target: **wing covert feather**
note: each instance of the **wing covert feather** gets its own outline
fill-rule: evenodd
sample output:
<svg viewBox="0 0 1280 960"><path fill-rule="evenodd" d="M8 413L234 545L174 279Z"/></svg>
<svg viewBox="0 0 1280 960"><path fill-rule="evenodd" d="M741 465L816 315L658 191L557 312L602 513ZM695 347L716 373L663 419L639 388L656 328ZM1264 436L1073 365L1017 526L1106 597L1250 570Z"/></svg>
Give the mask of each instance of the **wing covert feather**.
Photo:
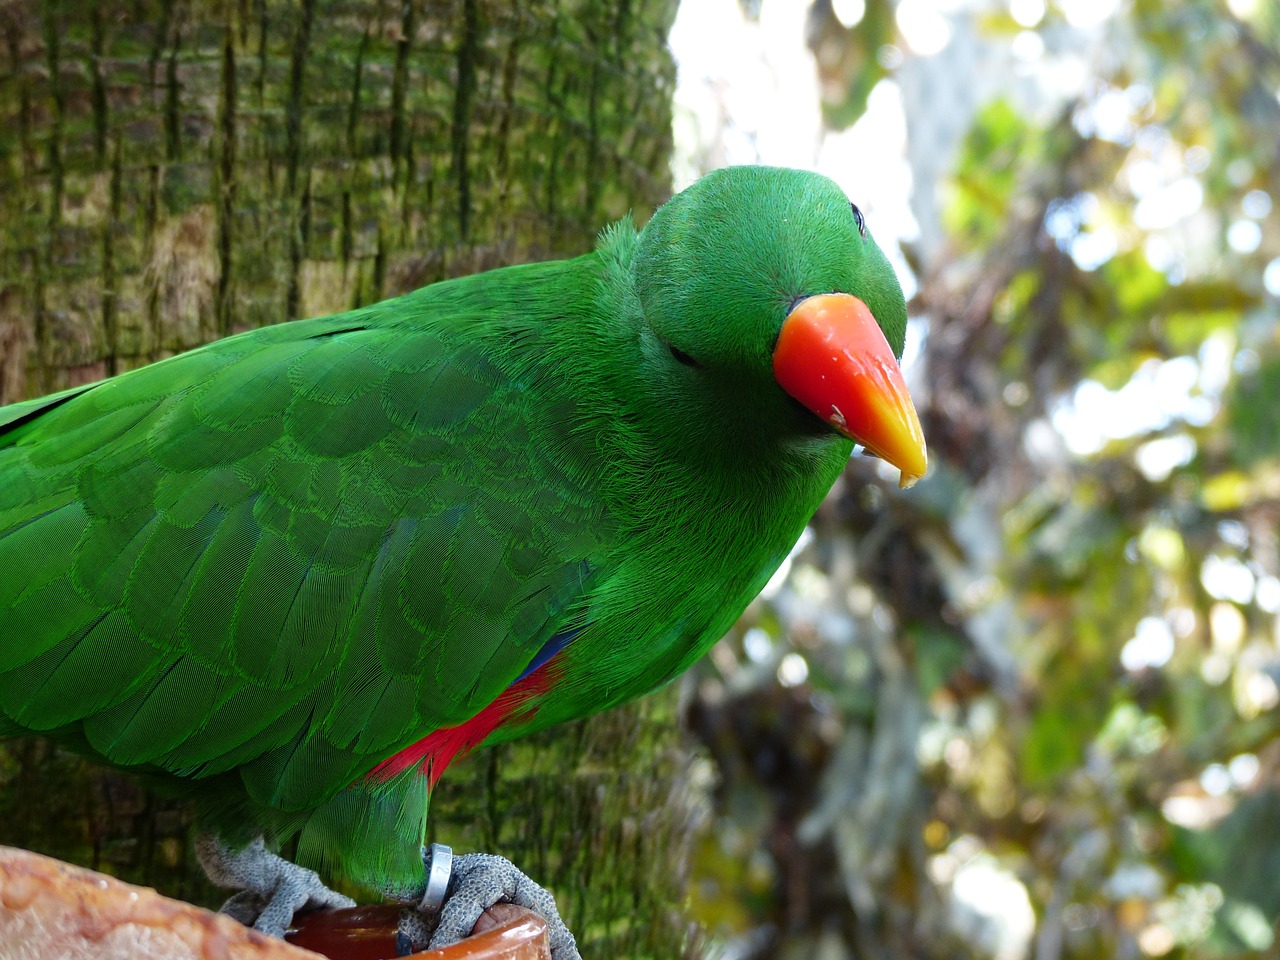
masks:
<svg viewBox="0 0 1280 960"><path fill-rule="evenodd" d="M252 797L289 809L321 801L385 755L432 730L463 721L505 689L547 640L578 612L590 569L594 500L557 456L556 430L564 412L543 409L493 353L428 326L383 326L371 311L254 331L66 395L0 410L0 726L67 733L112 762L205 777L238 767Z"/></svg>

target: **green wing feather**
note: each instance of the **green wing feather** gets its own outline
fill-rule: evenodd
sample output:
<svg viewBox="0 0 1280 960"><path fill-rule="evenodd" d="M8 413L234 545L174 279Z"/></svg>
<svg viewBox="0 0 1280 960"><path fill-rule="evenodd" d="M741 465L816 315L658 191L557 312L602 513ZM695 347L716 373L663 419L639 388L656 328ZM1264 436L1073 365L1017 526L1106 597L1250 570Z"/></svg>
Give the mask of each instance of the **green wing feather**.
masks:
<svg viewBox="0 0 1280 960"><path fill-rule="evenodd" d="M363 311L249 332L101 383L0 411L0 732L37 731L69 738L110 763L195 779L235 772L253 803L288 811L315 807L389 754L436 728L461 723L503 691L581 601L595 520L583 465L562 463L553 393L525 390L525 374L502 359L511 336L536 334L538 316L493 321L503 274L438 286ZM557 281L554 265L510 270L520 291Z"/></svg>

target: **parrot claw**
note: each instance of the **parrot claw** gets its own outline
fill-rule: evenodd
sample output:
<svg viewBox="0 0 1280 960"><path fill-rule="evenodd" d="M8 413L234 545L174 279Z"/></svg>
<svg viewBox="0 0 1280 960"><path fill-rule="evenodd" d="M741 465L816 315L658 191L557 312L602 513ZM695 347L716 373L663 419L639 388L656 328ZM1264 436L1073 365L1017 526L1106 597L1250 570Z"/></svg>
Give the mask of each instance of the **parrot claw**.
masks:
<svg viewBox="0 0 1280 960"><path fill-rule="evenodd" d="M510 861L500 856L476 853L454 858L449 848L435 843L430 850L424 849L424 865L427 871L426 888L420 905L402 915L397 940L402 955L418 950L448 946L469 936L483 912L501 902L525 907L539 914L548 924L548 938L553 960L581 960L574 936L565 925L549 892L531 880ZM444 905L432 908L442 900Z"/></svg>
<svg viewBox="0 0 1280 960"><path fill-rule="evenodd" d="M210 834L197 838L197 856L209 877L215 884L241 890L226 901L221 911L242 923L270 936L283 938L292 923L294 914L306 910L350 907L356 905L352 899L327 888L313 871L298 866L266 850L263 839L259 837L241 850L235 851Z"/></svg>

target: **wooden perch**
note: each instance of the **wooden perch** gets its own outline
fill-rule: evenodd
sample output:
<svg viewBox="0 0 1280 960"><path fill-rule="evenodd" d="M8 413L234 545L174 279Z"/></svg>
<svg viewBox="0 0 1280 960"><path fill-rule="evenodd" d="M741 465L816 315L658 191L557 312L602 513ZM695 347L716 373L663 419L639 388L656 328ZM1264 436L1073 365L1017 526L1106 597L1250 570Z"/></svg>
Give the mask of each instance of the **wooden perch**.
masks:
<svg viewBox="0 0 1280 960"><path fill-rule="evenodd" d="M386 905L307 915L292 938L298 945L270 938L243 926L230 918L59 860L8 847L0 847L0 940L6 960L256 960L321 960L322 953L336 960L380 960L395 957L395 928L399 907ZM545 923L532 912L504 904L487 911L477 923L473 936L455 946L416 954L420 960L549 960Z"/></svg>

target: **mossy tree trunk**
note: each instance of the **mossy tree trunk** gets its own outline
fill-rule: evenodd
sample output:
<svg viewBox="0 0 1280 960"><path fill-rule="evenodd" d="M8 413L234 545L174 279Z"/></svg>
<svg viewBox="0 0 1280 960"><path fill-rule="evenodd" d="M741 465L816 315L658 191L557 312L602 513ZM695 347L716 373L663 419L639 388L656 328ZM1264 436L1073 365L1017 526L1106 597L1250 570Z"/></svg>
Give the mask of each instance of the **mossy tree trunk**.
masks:
<svg viewBox="0 0 1280 960"><path fill-rule="evenodd" d="M588 250L599 227L633 209L641 220L667 195L672 65L664 44L675 0L120 0L0 0L0 404L125 371L234 331L373 302L436 280L514 262L571 255ZM475 757L448 776L433 801L433 831L458 847L507 853L556 890L589 955L671 957L680 951L686 841L680 773L668 700ZM27 846L207 903L218 900L192 863L183 808L34 740L0 747L0 841Z"/></svg>

